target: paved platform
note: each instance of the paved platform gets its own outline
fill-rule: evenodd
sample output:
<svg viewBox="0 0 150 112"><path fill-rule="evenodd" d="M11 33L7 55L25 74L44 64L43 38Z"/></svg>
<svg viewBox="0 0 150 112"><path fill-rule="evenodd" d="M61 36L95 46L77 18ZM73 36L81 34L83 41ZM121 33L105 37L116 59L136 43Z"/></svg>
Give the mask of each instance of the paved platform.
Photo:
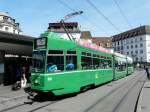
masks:
<svg viewBox="0 0 150 112"><path fill-rule="evenodd" d="M1 85L0 88L0 102L7 100L16 99L16 98L25 97L28 95L25 91L25 89L23 88L20 89L15 91L12 90L12 85L8 86L5 86Z"/></svg>
<svg viewBox="0 0 150 112"><path fill-rule="evenodd" d="M93 110L93 112L97 112L94 110L106 109L106 106L108 106L107 108L115 106L115 108L116 112L127 112L127 108L130 104L132 107L136 107L132 105L131 105L133 101L132 98L136 96L136 91L133 91L129 92L129 90L133 90L134 90L135 86L136 85L140 85L138 84L143 83L144 85L141 91L141 94L140 94L136 112L150 112L150 80L142 80L141 76L144 76L146 79L146 73L145 75L144 71L136 71L134 74L122 79L109 83L94 89L89 90L83 93L81 93L76 96L69 98L64 98L61 102L61 100L57 103L50 106L44 109L54 110L58 110L61 109L57 107L62 107L67 110L68 108L68 104L71 109L71 110L75 109L79 109L79 112L89 112ZM24 99L19 99L18 102L24 102L24 100L25 100L27 95L24 90L25 89L16 90L18 91L13 91L11 90L11 86L0 86L0 103L19 98L21 98L23 97ZM71 107L69 104L70 104L73 103L75 104ZM126 102L129 100L127 99L130 99L130 103ZM118 105L120 105L119 109L117 110ZM124 107L120 111L120 107ZM136 86L136 88L139 88L139 86ZM104 96L108 96L105 98L104 100ZM93 97L90 99L89 101L89 97ZM128 95L131 96L133 97L128 97ZM124 85L124 88L121 86ZM83 107L84 108L79 108L79 107ZM109 112L107 111L102 111L105 112ZM133 112L134 111L130 111L128 112ZM131 88L131 84L133 85ZM123 98L124 100L120 99ZM16 99L15 103L17 101ZM119 101L118 103L116 102ZM119 96L118 94L119 92ZM108 104L109 102L109 106Z"/></svg>
<svg viewBox="0 0 150 112"><path fill-rule="evenodd" d="M150 80L147 80L144 85L141 92L138 103L137 108L137 112L150 112Z"/></svg>

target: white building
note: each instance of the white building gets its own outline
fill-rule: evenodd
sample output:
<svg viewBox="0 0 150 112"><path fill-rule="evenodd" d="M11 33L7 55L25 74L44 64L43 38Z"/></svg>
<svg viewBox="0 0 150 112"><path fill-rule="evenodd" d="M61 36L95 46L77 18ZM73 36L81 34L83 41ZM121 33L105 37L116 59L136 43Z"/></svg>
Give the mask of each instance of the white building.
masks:
<svg viewBox="0 0 150 112"><path fill-rule="evenodd" d="M67 30L68 33L71 39L75 40L80 38L81 34L80 28L77 22L65 22L64 24L60 23L49 23L48 31L54 32L59 34L62 38L70 40L69 39L69 38L66 32ZM65 32L64 28L64 26L66 30Z"/></svg>
<svg viewBox="0 0 150 112"><path fill-rule="evenodd" d="M17 23L16 24L15 19L11 18L8 13L2 12L0 12L0 31L3 31L12 33L19 34L21 31L19 27L19 23Z"/></svg>
<svg viewBox="0 0 150 112"><path fill-rule="evenodd" d="M112 39L114 49L115 51L120 53L125 54L133 58L134 62L143 63L150 63L150 26L141 26L136 28L113 36L113 41Z"/></svg>

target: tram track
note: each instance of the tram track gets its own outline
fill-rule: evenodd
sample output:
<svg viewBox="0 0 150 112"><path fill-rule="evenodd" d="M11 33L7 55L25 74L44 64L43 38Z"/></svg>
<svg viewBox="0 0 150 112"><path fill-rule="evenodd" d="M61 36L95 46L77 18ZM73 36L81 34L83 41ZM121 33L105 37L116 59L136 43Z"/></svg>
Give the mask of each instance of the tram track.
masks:
<svg viewBox="0 0 150 112"><path fill-rule="evenodd" d="M99 99L94 103L86 109L85 108L84 112L89 112L95 107L104 101L109 97L116 93L124 87L130 86L132 83L133 81L135 86L136 85L140 79L140 78L144 76L140 76L140 73L140 72L136 75L139 75L138 77L133 76L135 77L133 77L129 80L123 83L109 92L105 95ZM117 106L113 109L115 110L111 112L115 112L115 111L118 107ZM129 93L129 92L125 94L124 97L126 97ZM108 107L107 106L106 104L103 108L102 106L103 109ZM120 104L123 100L122 98L120 101ZM130 91L132 89L131 87Z"/></svg>
<svg viewBox="0 0 150 112"><path fill-rule="evenodd" d="M1 112L19 112L17 111L26 112L34 112L39 110L43 108L58 102L59 101L47 101L45 102L34 102L34 103L29 105L29 104L20 103L20 104L14 106L1 110L0 111ZM105 95L99 99L97 101L84 111L85 112L90 112L92 108L93 108L97 105L102 102L113 94L115 94L115 92L120 91L120 89L124 86L129 86L132 84L129 82L134 82L133 86L129 88L131 89L130 90L132 90L132 87L136 85L140 80L137 79L141 79L142 76L140 76L140 72L136 75L131 77L132 78L124 82L119 85L118 85L113 89ZM126 91L126 94L123 96L124 98L129 94L129 89L127 93ZM119 106L117 107L118 106L114 107L114 111L111 112L115 112ZM121 103L123 99L121 99L120 102ZM106 107L104 106L106 109L107 107L106 105ZM26 110L21 110L24 109ZM137 76L138 74L139 76Z"/></svg>
<svg viewBox="0 0 150 112"><path fill-rule="evenodd" d="M54 101L52 102L51 102L47 104L46 104L43 106L38 107L27 112L34 112L45 107L46 107L55 103L59 101Z"/></svg>
<svg viewBox="0 0 150 112"><path fill-rule="evenodd" d="M32 104L28 103L22 103L11 107L0 110L0 112L20 112L18 111L25 112L34 112L45 107L53 104L59 101L49 101L47 102L33 102L33 104L31 103Z"/></svg>
<svg viewBox="0 0 150 112"><path fill-rule="evenodd" d="M10 101L14 101L20 99L28 97L25 95L20 96L11 98L9 98L5 99L1 101L0 100L0 104L2 104Z"/></svg>
<svg viewBox="0 0 150 112"><path fill-rule="evenodd" d="M120 107L128 96L132 91L134 88L140 88L137 96L137 99L143 86L143 87L146 80L145 77L142 77L143 79L142 80L144 80L144 81L140 81L142 79L138 80L128 90L123 96L116 105L112 111L112 112L116 112L117 110L119 110ZM136 102L135 102L135 106L133 107L134 109L133 110L136 110L135 108L136 108L136 103L138 99L136 100ZM140 83L142 83L141 85ZM135 107L135 108L134 107Z"/></svg>
<svg viewBox="0 0 150 112"><path fill-rule="evenodd" d="M10 110L14 109L21 106L25 105L27 105L23 103L21 104L14 106L4 109L0 110L0 112L6 112Z"/></svg>

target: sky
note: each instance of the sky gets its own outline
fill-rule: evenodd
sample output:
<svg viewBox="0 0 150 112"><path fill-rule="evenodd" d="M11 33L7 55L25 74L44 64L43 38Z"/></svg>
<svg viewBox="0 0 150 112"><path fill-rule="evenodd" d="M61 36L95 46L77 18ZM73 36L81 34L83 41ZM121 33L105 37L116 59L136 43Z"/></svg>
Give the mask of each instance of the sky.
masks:
<svg viewBox="0 0 150 112"><path fill-rule="evenodd" d="M150 25L150 0L0 0L0 12L8 12L10 16L17 20L16 21L16 22L20 23L20 27L23 35L27 35L37 37L43 32L47 30L48 26L49 23L54 22L60 21L66 15L76 11L83 11L83 14L69 19L67 22L78 22L81 26L81 30L84 31L90 31L93 37L97 37L110 36L126 31L133 28L138 27L141 25ZM99 13L90 5L88 1L89 1L96 6L96 8L105 16L103 16ZM117 6L114 1L116 1L120 7L125 17L121 15L119 8ZM126 22L125 18L126 16L127 20Z"/></svg>

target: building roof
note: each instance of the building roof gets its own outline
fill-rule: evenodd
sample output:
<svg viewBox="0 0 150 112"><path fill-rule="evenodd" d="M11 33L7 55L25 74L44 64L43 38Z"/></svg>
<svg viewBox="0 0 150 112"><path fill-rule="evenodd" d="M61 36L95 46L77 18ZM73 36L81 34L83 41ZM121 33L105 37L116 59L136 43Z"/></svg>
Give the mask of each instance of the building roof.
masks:
<svg viewBox="0 0 150 112"><path fill-rule="evenodd" d="M81 37L79 38L84 39L92 39L92 37L90 31L82 31L81 33Z"/></svg>
<svg viewBox="0 0 150 112"><path fill-rule="evenodd" d="M92 37L92 40L112 40L112 38L110 37Z"/></svg>
<svg viewBox="0 0 150 112"><path fill-rule="evenodd" d="M9 18L9 14L6 12L0 12L0 16L8 16Z"/></svg>
<svg viewBox="0 0 150 112"><path fill-rule="evenodd" d="M129 38L136 36L142 35L145 34L150 34L150 26L149 25L145 25L143 26L142 26L129 30L119 34L112 36L113 37L112 41L115 42L113 41L117 41Z"/></svg>
<svg viewBox="0 0 150 112"><path fill-rule="evenodd" d="M92 37L92 42L98 45L101 43L105 44L104 45L103 47L108 47L106 46L108 42L109 44L110 42L110 48L112 45L112 38L110 37Z"/></svg>

